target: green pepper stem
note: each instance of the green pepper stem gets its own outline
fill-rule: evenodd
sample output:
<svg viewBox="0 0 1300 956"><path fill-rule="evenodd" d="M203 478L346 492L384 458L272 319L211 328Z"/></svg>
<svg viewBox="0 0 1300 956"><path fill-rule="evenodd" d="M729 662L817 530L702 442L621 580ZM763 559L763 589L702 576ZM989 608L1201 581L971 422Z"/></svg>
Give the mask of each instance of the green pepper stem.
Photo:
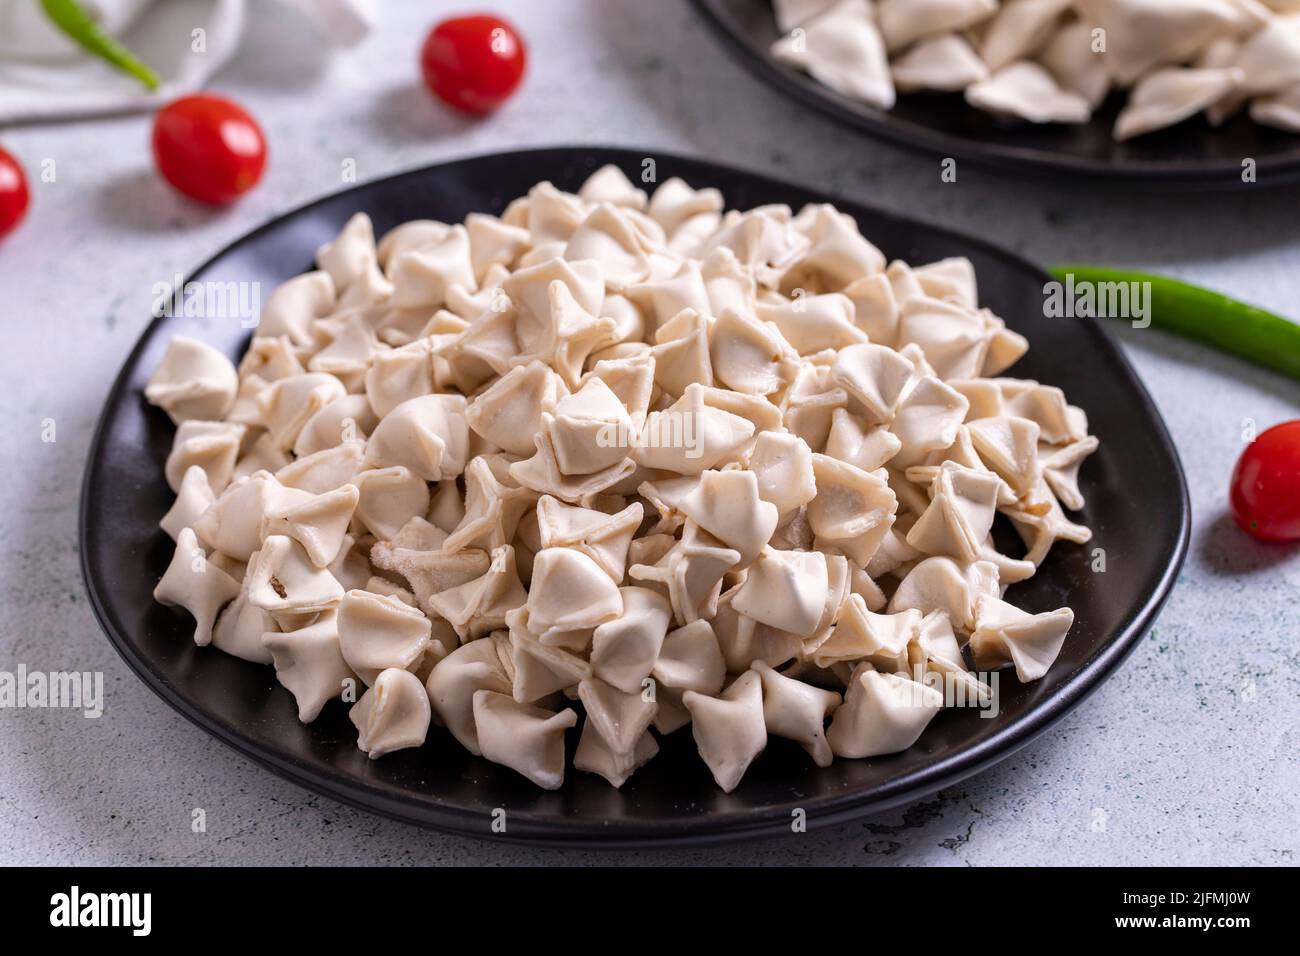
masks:
<svg viewBox="0 0 1300 956"><path fill-rule="evenodd" d="M41 0L42 9L54 25L80 46L119 70L135 77L150 91L158 89L160 82L155 72L124 46L102 31L77 0Z"/></svg>
<svg viewBox="0 0 1300 956"><path fill-rule="evenodd" d="M1072 274L1075 284L1092 283L1096 287L1103 283L1145 283L1150 290L1149 310L1152 325L1204 343L1300 380L1300 326L1280 316L1213 291L1171 278L1133 271L1091 266L1064 265L1049 268L1051 275L1063 283Z"/></svg>

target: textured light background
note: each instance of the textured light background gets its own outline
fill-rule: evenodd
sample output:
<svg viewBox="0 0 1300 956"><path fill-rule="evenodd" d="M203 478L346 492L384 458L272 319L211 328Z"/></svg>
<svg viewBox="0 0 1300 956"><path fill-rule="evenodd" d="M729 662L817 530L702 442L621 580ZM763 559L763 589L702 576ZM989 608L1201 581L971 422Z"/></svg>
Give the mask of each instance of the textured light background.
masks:
<svg viewBox="0 0 1300 956"><path fill-rule="evenodd" d="M152 285L201 262L219 247L288 207L340 188L340 162L354 157L363 180L449 157L535 144L594 143L676 150L747 166L986 237L1036 260L1124 264L1183 276L1296 317L1300 310L1300 190L1258 191L1226 196L1173 196L1093 191L1081 183L1032 184L961 166L958 184L940 184L938 161L864 139L780 97L742 71L679 0L491 3L518 22L533 57L524 89L505 109L483 122L459 118L433 104L417 80L416 50L439 5L389 1L381 29L356 51L327 60L312 29L287 9L259 2L257 30L213 86L238 98L262 120L271 140L271 164L262 186L231 210L216 213L184 203L155 178L149 157L147 117L0 131L0 141L35 172L46 157L57 161L56 183L35 183L32 217L0 252L3 480L0 484L0 669L103 670L108 711L97 721L59 710L0 711L0 863L510 863L1003 864L1295 864L1300 831L1300 553L1247 541L1225 516L1225 493L1246 418L1265 425L1300 416L1300 385L1152 330L1120 330L1123 343L1165 416L1187 468L1194 510L1192 549L1175 593L1152 633L1115 677L1052 732L997 768L912 807L872 821L757 843L696 852L603 854L554 852L444 836L379 819L311 795L246 762L172 712L127 671L101 634L87 605L77 559L76 504L84 456L103 395L148 316ZM189 830L194 807L207 810L207 834ZM57 422L57 442L39 440L46 417Z"/></svg>

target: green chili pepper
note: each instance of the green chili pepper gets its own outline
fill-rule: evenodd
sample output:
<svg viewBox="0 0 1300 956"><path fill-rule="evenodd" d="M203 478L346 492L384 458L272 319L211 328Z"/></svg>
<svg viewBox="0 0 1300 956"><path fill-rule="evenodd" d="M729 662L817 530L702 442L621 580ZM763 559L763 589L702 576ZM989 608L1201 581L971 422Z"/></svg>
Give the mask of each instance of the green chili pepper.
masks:
<svg viewBox="0 0 1300 956"><path fill-rule="evenodd" d="M87 13L77 0L41 0L41 7L54 25L83 48L116 68L137 78L150 91L158 89L159 79L152 69L141 61L129 50L101 30L98 25Z"/></svg>
<svg viewBox="0 0 1300 956"><path fill-rule="evenodd" d="M1075 283L1150 283L1149 315L1153 326L1197 340L1300 380L1300 326L1280 316L1209 290L1167 277L1125 270L1087 266L1056 266L1048 271L1062 283L1072 273Z"/></svg>

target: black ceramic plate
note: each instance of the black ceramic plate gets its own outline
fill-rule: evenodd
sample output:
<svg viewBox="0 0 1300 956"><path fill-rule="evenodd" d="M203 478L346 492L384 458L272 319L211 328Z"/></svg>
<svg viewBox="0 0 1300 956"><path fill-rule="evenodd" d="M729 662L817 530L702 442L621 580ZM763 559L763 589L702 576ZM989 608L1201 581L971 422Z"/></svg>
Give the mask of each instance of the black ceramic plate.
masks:
<svg viewBox="0 0 1300 956"><path fill-rule="evenodd" d="M687 730L665 739L661 754L618 792L598 778L570 770L562 790L542 793L513 772L469 755L444 731L434 727L425 746L370 761L358 748L343 705L334 704L310 727L299 724L290 694L276 683L273 670L192 645L189 615L155 604L150 593L169 562L173 543L156 525L173 500L161 472L175 430L163 412L146 404L141 390L174 333L201 338L236 358L250 334L235 320L212 322L165 317L152 323L133 351L108 397L89 456L81 507L81 544L85 576L94 610L119 653L150 687L183 715L263 766L314 791L409 822L487 837L494 808L507 810L506 839L577 846L665 845L788 832L793 808L803 808L812 826L842 821L911 800L985 768L1033 739L1091 692L1139 642L1170 590L1187 545L1188 507L1179 461L1157 412L1123 356L1093 321L1043 318L1043 272L982 242L732 168L640 150L556 148L472 158L394 176L320 200L269 223L222 251L189 278L214 282L259 280L264 290L309 267L313 251L357 211L369 212L379 233L407 219L426 217L455 222L474 211L498 212L542 178L572 191L598 166L613 162L635 178L646 156L655 156L659 180L678 175L695 185L719 187L732 207L836 201L888 255L919 263L954 255L968 256L976 266L983 301L1028 338L1033 347L1012 373L1061 385L1089 414L1102 449L1087 462L1082 478L1088 504L1081 519L1096 531L1089 547L1059 546L1033 581L1017 587L1011 597L1031 611L1072 605L1078 617L1060 658L1045 679L1025 687L1004 674L1000 718L983 720L970 710L943 712L914 748L900 755L817 768L796 745L774 739L732 795L718 792ZM1091 571L1092 547L1105 548L1109 571Z"/></svg>
<svg viewBox="0 0 1300 956"><path fill-rule="evenodd" d="M901 96L894 110L882 111L836 93L804 73L777 61L768 51L779 35L770 0L694 0L695 5L747 68L767 83L805 104L862 131L941 156L967 160L1002 171L1057 176L1078 175L1151 186L1185 189L1228 189L1242 186L1243 159L1255 159L1258 184L1280 184L1300 179L1300 136L1253 123L1243 111L1218 129L1199 117L1169 129L1120 144L1110 134L1125 97L1113 94L1086 125L1007 125L967 105L960 94L910 94Z"/></svg>

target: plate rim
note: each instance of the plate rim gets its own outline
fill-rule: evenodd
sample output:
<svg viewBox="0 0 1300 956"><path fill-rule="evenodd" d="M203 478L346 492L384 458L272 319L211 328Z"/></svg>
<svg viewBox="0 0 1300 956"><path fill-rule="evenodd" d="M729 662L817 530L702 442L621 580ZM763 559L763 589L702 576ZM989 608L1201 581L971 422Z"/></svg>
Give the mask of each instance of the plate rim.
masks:
<svg viewBox="0 0 1300 956"><path fill-rule="evenodd" d="M79 562L93 615L119 655L144 684L181 715L256 764L301 787L364 811L452 834L519 844L578 849L644 849L710 845L789 833L789 817L784 807L738 811L719 822L714 814L669 821L610 823L555 818L522 810L512 811L508 833L485 833L482 814L430 801L431 794L391 794L368 782L337 771L320 771L246 737L237 729L210 718L173 687L129 641L101 594L91 567L88 528L95 468L107 451L105 443L112 411L119 405L141 354L167 316L155 316L142 330L105 395L86 456L78 503ZM917 800L983 771L1032 742L1096 690L1136 648L1167 601L1188 552L1191 524L1190 497L1181 459L1161 415L1133 366L1098 320L1087 318L1079 320L1128 377L1155 429L1155 436L1174 464L1178 534L1165 555L1159 580L1123 630L1117 631L1050 696L1028 710L1019 721L994 730L989 737L928 765L875 786L808 801L808 829L830 827ZM652 149L602 145L562 145L479 152L407 169L340 189L299 204L235 237L193 270L183 274L186 282L199 276L236 247L274 227L355 191L489 159L581 156L619 165L649 156L665 162L703 166L779 188L815 193L826 201L865 210L885 221L912 224L976 247L1015 270L1051 279L1037 265L987 240L823 190L713 159Z"/></svg>
<svg viewBox="0 0 1300 956"><path fill-rule="evenodd" d="M1095 183L1129 188L1154 187L1175 191L1235 191L1246 187L1257 188L1284 187L1300 180L1300 135L1291 153L1257 161L1256 182L1243 183L1240 164L1198 164L1188 160L1170 160L1182 166L1137 159L1122 165L1067 154L1010 145L986 143L906 120L864 104L845 105L854 102L775 60L754 46L719 5L719 0L690 0L691 4L747 72L795 100L852 129L916 151L962 159L984 168L1005 173L1010 169L1044 180L1074 175L1087 177Z"/></svg>

